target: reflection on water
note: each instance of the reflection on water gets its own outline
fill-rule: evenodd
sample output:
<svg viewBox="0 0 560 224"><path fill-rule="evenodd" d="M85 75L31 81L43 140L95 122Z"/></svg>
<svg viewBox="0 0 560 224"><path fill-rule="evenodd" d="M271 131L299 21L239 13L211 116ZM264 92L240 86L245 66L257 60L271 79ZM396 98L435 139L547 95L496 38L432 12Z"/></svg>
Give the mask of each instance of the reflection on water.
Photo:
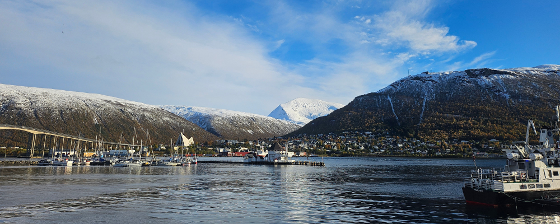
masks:
<svg viewBox="0 0 560 224"><path fill-rule="evenodd" d="M156 222L179 223L227 221L231 222L256 223L303 222L308 223L327 222L331 223L346 222L434 223L451 222L491 223L500 222L530 223L539 222L559 222L560 212L536 208L514 208L503 210L466 206L460 188L464 179L473 167L471 159L366 158L325 158L326 167L290 166L266 166L235 164L200 164L183 167L142 167L120 168L96 166L64 167L0 167L0 223L43 223L136 222L141 223ZM479 167L503 167L503 160L477 160Z"/></svg>

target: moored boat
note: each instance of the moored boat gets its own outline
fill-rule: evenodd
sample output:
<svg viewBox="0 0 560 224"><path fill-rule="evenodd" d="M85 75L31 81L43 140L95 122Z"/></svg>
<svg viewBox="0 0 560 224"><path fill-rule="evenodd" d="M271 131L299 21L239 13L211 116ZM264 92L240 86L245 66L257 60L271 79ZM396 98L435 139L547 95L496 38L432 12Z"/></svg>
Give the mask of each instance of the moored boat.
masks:
<svg viewBox="0 0 560 224"><path fill-rule="evenodd" d="M42 166L48 166L53 165L53 160L43 159L39 161L38 161L37 165Z"/></svg>
<svg viewBox="0 0 560 224"><path fill-rule="evenodd" d="M52 165L57 166L71 166L73 165L73 161L72 160L64 159L57 159L53 161Z"/></svg>
<svg viewBox="0 0 560 224"><path fill-rule="evenodd" d="M197 159L196 157L192 157L188 156L190 157L185 157L182 161L182 165L198 164L197 163Z"/></svg>
<svg viewBox="0 0 560 224"><path fill-rule="evenodd" d="M487 169L479 169L473 170L462 189L465 199L468 204L473 204L490 206L495 207L509 207L521 204L549 206L560 206L560 154L554 140L554 134L559 132L558 121L555 128L544 127L540 130L539 141L540 145L529 145L529 132L532 127L536 135L537 133L533 122L529 120L527 126L526 140L501 150L507 155L507 161L503 170ZM558 106L556 108L558 116Z"/></svg>
<svg viewBox="0 0 560 224"><path fill-rule="evenodd" d="M103 158L97 158L90 162L90 165L95 166L109 166L115 163L110 160L106 160Z"/></svg>
<svg viewBox="0 0 560 224"><path fill-rule="evenodd" d="M138 160L134 160L130 159L131 160L121 160L114 164L113 167L139 167L143 166L144 163Z"/></svg>
<svg viewBox="0 0 560 224"><path fill-rule="evenodd" d="M258 164L292 164L296 161L291 159L293 152L289 152L287 146L283 147L278 143L273 144L268 150L260 150L254 153L247 154L244 158L244 162L253 164L257 163Z"/></svg>

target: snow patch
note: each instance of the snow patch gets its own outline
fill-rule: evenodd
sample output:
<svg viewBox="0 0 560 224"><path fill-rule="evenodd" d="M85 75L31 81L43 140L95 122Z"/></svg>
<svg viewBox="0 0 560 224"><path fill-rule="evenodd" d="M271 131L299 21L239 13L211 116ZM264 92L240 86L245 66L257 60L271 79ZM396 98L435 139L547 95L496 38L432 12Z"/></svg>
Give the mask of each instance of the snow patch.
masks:
<svg viewBox="0 0 560 224"><path fill-rule="evenodd" d="M400 126L399 118L398 117L395 112L392 101L390 97L391 96L387 96L388 99L391 106L392 111L396 118L398 125Z"/></svg>
<svg viewBox="0 0 560 224"><path fill-rule="evenodd" d="M345 105L337 103L333 103L315 99L298 98L291 101L284 103L280 105L267 116L291 122L302 126L319 117L325 116L338 109L343 107Z"/></svg>

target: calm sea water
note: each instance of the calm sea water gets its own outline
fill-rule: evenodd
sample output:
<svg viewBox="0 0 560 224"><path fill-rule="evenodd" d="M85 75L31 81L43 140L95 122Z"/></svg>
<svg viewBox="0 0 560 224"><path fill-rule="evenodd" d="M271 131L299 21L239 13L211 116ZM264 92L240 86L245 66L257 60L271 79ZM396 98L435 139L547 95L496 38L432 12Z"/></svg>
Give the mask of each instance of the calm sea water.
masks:
<svg viewBox="0 0 560 224"><path fill-rule="evenodd" d="M447 223L451 222L476 223L514 222L528 223L543 222L560 223L560 211L548 211L532 208L500 211L488 208L470 207L465 205L461 190L462 183L474 166L472 159L376 158L324 158L325 167L296 166L270 166L235 164L213 164L203 163L182 167L149 167L127 168L87 166L75 167L0 166L0 223L202 223L337 223L341 222L360 223ZM499 159L477 159L477 166L488 168L502 168L505 161ZM323 158L311 158L320 162Z"/></svg>

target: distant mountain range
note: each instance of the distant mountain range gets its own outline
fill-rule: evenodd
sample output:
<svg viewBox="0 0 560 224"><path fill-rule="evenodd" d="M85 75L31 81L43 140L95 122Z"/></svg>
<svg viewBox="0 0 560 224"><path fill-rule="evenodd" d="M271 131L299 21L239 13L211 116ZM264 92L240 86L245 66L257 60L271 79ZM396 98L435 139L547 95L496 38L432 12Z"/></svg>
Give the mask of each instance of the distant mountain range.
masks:
<svg viewBox="0 0 560 224"><path fill-rule="evenodd" d="M276 136L283 136L302 127L293 123L261 115L242 112L219 109L200 107L172 106L162 106L162 108L180 116L196 124L206 130L224 139L242 140L246 139L250 140L262 138L268 138Z"/></svg>
<svg viewBox="0 0 560 224"><path fill-rule="evenodd" d="M298 98L291 101L284 103L280 105L267 116L279 119L289 121L302 126L308 123L312 120L318 117L325 116L338 109L343 107L343 104L327 102L322 100L314 99Z"/></svg>
<svg viewBox="0 0 560 224"><path fill-rule="evenodd" d="M254 114L226 110L199 107L165 106L160 107L97 94L93 94L59 90L8 85L0 84L0 123L43 129L51 131L90 138L97 137L109 141L131 143L133 137L137 140L141 139L146 142L168 143L170 138L175 138L181 132L199 142L212 141L220 138L225 139L249 140L282 136L302 127L292 120L286 121L295 116L285 116L285 120ZM323 101L301 99L297 99L300 103L292 103L287 105L296 105L292 108L280 105L288 111L304 111L305 107L312 108L313 103L327 104ZM2 131L9 136L0 140L0 144L12 144L9 142L25 141L25 134L20 133L15 137L8 131ZM329 107L324 110L307 110L307 119L326 114L335 108ZM302 115L297 115L295 121L302 120Z"/></svg>
<svg viewBox="0 0 560 224"><path fill-rule="evenodd" d="M424 73L403 78L376 92L358 96L346 106L324 117L317 118L292 134L338 133L348 131L368 131L384 135L393 135L426 139L487 139L494 138L507 141L523 139L525 132L525 127L528 119L534 119L537 125L551 125L554 115L553 106L560 104L560 65L543 65L531 68L493 69L488 68L438 73Z"/></svg>
<svg viewBox="0 0 560 224"><path fill-rule="evenodd" d="M107 141L130 143L132 138L159 143L166 143L181 132L199 142L212 141L218 139L255 139L286 135L340 133L348 131L367 131L379 134L424 139L464 139L471 140L495 138L506 141L523 139L525 132L525 126L528 119L534 120L537 126L552 126L554 117L553 107L560 104L560 65L543 65L531 68L493 69L486 68L436 73L424 73L404 78L393 83L382 90L357 97L346 106L317 100L299 98L281 105L267 116L225 110L198 107L168 106L159 107L102 95L0 84L0 123L32 127L56 132L93 138L97 136ZM0 144L24 143L26 136L10 131L1 131Z"/></svg>
<svg viewBox="0 0 560 224"><path fill-rule="evenodd" d="M155 106L145 104L102 95L49 89L26 87L0 84L0 123L14 125L31 127L61 133L95 139L97 137L106 141L131 143L134 136L136 140L143 140L144 144L148 142L159 143L168 143L170 138L175 139L182 130L188 136L194 136L195 141L201 142L214 140L219 138L194 124L174 114ZM5 145L27 140L21 140L22 134L13 135L12 131L3 130L0 144Z"/></svg>

